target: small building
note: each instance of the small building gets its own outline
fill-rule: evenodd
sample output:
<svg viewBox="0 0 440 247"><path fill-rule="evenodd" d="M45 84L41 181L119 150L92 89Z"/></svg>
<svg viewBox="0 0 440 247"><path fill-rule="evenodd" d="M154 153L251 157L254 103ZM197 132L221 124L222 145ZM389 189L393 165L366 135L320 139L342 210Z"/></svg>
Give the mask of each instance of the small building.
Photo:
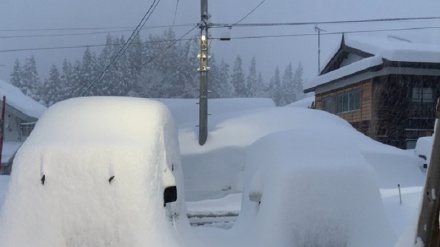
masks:
<svg viewBox="0 0 440 247"><path fill-rule="evenodd" d="M304 93L315 92L315 107L337 115L347 120L358 130L368 136L383 143L402 148L414 148L418 138L424 136L431 135L434 127L436 102L440 94L440 45L414 43L395 36L388 36L383 38L354 35L344 35L339 47L326 64L319 76L305 85Z"/></svg>
<svg viewBox="0 0 440 247"><path fill-rule="evenodd" d="M29 97L25 96L19 89L4 81L0 80L0 109L3 104L3 96L6 96L4 131L4 142L0 170L0 174L5 171L12 162L13 156L16 150L26 139L34 128L36 122L46 109L45 107Z"/></svg>

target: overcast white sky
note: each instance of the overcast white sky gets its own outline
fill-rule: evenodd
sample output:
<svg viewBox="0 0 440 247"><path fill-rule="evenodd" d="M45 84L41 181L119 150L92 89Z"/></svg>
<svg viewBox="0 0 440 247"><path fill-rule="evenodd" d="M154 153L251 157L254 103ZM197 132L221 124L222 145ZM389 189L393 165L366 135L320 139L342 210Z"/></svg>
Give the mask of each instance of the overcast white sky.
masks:
<svg viewBox="0 0 440 247"><path fill-rule="evenodd" d="M41 29L124 27L135 27L154 0L22 0L2 0L0 4L0 79L9 80L13 62L17 58L22 61L33 54L35 56L41 77L45 77L51 64L60 64L64 58L73 61L82 57L84 49L69 49L9 52L3 51L13 49L104 44L107 30L88 30L42 31ZM376 0L266 0L255 12L241 23L307 22L407 17L433 17L440 16L440 1ZM276 38L244 39L232 40L228 42L212 41L211 51L231 64L237 55L242 55L244 62L244 68L248 68L251 57L256 56L258 70L262 71L266 82L272 76L276 66L283 70L290 61L295 66L300 62L304 65L306 79L313 79L317 73L317 35ZM177 2L176 25L185 24L196 24L200 19L200 0L162 0L146 26L172 25ZM234 23L242 18L261 2L260 0L208 0L212 23ZM314 34L314 25L299 26L263 27L220 29L211 29L214 38L228 31L232 37ZM319 25L328 32L326 33L379 29L435 26L440 27L440 21L410 21L394 23L334 24ZM440 43L440 28L418 31L410 31L386 33L424 41ZM322 54L321 60L323 64L339 43L340 35L321 35ZM67 34L82 33L81 35L54 37L10 37L16 36ZM178 37L189 30L191 26L175 27ZM163 32L162 28L143 31L142 34L145 38L150 32ZM112 35L129 35L131 31L112 33ZM105 33L89 35L83 34L97 31ZM198 33L197 29L190 34L194 35ZM11 31L24 29L33 31Z"/></svg>

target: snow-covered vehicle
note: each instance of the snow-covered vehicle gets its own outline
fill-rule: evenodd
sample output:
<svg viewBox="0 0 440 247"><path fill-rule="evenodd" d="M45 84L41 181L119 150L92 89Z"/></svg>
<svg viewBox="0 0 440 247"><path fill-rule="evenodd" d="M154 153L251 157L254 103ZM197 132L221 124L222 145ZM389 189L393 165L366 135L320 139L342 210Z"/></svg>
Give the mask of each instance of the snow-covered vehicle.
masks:
<svg viewBox="0 0 440 247"><path fill-rule="evenodd" d="M279 132L268 135L255 142L248 150L243 192L242 210L233 230L242 231L253 236L254 246L344 246L349 247L392 246L396 238L387 219L381 200L376 173L364 157L359 149L349 136L324 130L315 130L311 133L300 129Z"/></svg>
<svg viewBox="0 0 440 247"><path fill-rule="evenodd" d="M419 166L424 169L426 169L427 168L430 161L432 149L433 147L433 137L431 136L427 136L425 137L421 137L417 140L415 150L414 150L417 157L419 157Z"/></svg>
<svg viewBox="0 0 440 247"><path fill-rule="evenodd" d="M188 225L186 213L181 165L176 126L168 109L160 102L149 100L124 97L86 97L67 100L53 105L40 119L31 135L19 150L15 158L11 179L0 217L0 243L1 247L36 246L182 246L179 229L183 229Z"/></svg>

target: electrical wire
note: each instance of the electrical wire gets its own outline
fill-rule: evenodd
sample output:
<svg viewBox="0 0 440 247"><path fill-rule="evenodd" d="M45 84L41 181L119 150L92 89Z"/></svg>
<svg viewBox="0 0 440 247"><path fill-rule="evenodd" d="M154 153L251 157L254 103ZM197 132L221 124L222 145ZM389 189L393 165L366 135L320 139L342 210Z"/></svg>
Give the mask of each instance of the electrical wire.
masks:
<svg viewBox="0 0 440 247"><path fill-rule="evenodd" d="M402 21L425 20L440 20L440 17L409 17L407 18L393 18L371 19L350 20L334 21L325 21L303 22L279 23L257 23L229 24L213 23L211 28L221 28L242 27L258 27L281 26L291 26L312 25L335 24L345 24L358 23L381 22L391 22Z"/></svg>
<svg viewBox="0 0 440 247"><path fill-rule="evenodd" d="M115 61L119 59L125 52L127 49L131 44L136 36L139 34L140 30L145 24L151 16L154 11L161 0L153 0L153 2L137 26L133 31L131 35L124 44L118 52L104 69L92 82L80 95L80 96L84 96L90 92L96 85L99 82L101 82L103 77L105 73Z"/></svg>
<svg viewBox="0 0 440 247"><path fill-rule="evenodd" d="M176 4L174 16L173 21L172 29L173 31L174 27L176 19L178 9L179 1L180 0L175 0L177 1Z"/></svg>
<svg viewBox="0 0 440 247"><path fill-rule="evenodd" d="M349 31L327 32L322 33L319 35L333 35L339 34L360 33L382 32L397 31L417 30L430 29L440 29L440 27L416 27L414 28L403 28L383 29L367 30ZM251 36L231 37L231 40L250 39L274 38L295 37L317 36L319 34L315 33L305 33L301 34L296 34L274 35L267 35ZM222 39L217 37L212 37L211 39L220 40Z"/></svg>
<svg viewBox="0 0 440 247"><path fill-rule="evenodd" d="M50 47L28 48L14 49L0 50L0 53L15 52L29 51L50 50L70 49L98 47L103 47L107 44L99 44L91 45L89 44L87 45L68 46ZM320 35L330 35L354 33L366 33L375 32L398 31L414 30L433 29L440 29L440 27L415 27L411 28L401 28L385 29L363 30L346 31L328 32L324 32ZM249 39L272 38L295 37L299 37L314 36L319 35L316 33L305 33L301 34L297 34L275 35L271 35L249 36L236 37L230 38L235 40L244 39ZM162 40L143 42L148 44L153 43L174 42L170 45L172 45L180 41L187 41L192 39L184 39L185 35L186 36L198 26L196 25L188 31L178 39L170 40ZM216 37L210 37L210 40L220 40L220 38ZM136 42L131 44L137 44ZM120 46L119 45L114 46Z"/></svg>
<svg viewBox="0 0 440 247"><path fill-rule="evenodd" d="M171 42L164 50L164 52L167 51L174 45L178 42L184 40L185 40L184 37L185 37L190 33L197 28L198 28L198 25L195 25L194 27L189 30L179 38L175 40L168 40L164 42L168 42L171 41ZM150 60L143 63L142 64L141 66L144 66L150 63L155 59L153 58L150 59ZM185 39L187 40L191 40L192 39Z"/></svg>
<svg viewBox="0 0 440 247"><path fill-rule="evenodd" d="M238 21L233 24L234 25L236 25L240 23L244 20L249 16L264 3L267 0L262 0L259 4L246 15Z"/></svg>
<svg viewBox="0 0 440 247"><path fill-rule="evenodd" d="M49 37L53 37L74 36L84 36L89 35L108 34L113 33L130 32L134 29L132 28L123 28L125 29L120 28L122 29L117 29L109 31L86 32L82 33L74 33L52 34L43 34L21 35L14 35L0 36L0 39L4 39L23 38L28 38ZM192 26L195 24L181 24L179 25L173 25L175 26L167 25L162 26L146 27L145 27L140 30L145 30L163 28L168 28L172 27L174 30L174 27L181 27Z"/></svg>
<svg viewBox="0 0 440 247"><path fill-rule="evenodd" d="M133 30L133 26L127 27L119 26L121 27L88 27L68 28L51 28L31 29L0 29L0 32L26 32L45 31L77 31L98 30L110 30L114 29L118 30L122 29ZM141 28L144 29L166 28L167 28L172 26L173 25L161 25L157 26L148 26ZM192 24L186 23L188 24L177 24L173 26L192 26L194 25Z"/></svg>

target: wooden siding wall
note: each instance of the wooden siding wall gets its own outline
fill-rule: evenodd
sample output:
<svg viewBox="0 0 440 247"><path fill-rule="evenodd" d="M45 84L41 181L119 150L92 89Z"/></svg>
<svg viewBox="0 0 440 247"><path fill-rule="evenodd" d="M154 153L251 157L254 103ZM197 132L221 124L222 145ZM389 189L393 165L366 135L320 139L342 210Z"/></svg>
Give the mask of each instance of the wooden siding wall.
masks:
<svg viewBox="0 0 440 247"><path fill-rule="evenodd" d="M323 101L325 98L335 96L343 93L350 92L355 90L359 90L361 95L361 105L360 110L351 111L347 112L339 113L337 115L351 123L357 129L367 135L370 135L371 130L370 126L370 122L372 118L372 104L373 88L373 84L371 79L369 79L349 86L328 92L316 95L315 100L316 108L323 110Z"/></svg>

